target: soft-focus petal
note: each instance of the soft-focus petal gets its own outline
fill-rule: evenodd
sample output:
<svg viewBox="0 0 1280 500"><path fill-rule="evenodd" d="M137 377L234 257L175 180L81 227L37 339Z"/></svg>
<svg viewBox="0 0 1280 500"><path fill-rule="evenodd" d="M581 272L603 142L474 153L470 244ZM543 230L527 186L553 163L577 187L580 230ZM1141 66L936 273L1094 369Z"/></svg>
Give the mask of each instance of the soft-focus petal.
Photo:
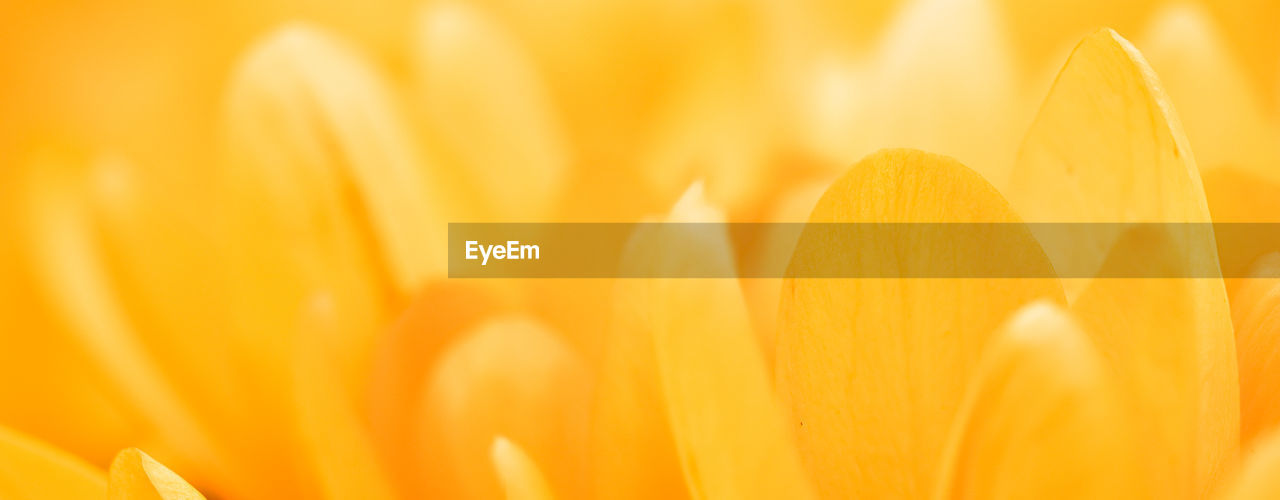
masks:
<svg viewBox="0 0 1280 500"><path fill-rule="evenodd" d="M166 456L177 456L184 464L198 463L209 467L204 473L215 477L219 458L198 414L193 409L194 397L182 393L175 380L191 383L212 381L194 370L184 370L183 361L211 370L219 359L216 348L201 353L199 338L166 339L180 332L148 330L164 321L148 314L157 312L155 302L162 290L147 290L138 274L124 271L132 267L121 262L146 261L146 253L172 248L131 249L121 243L147 224L130 212L156 208L131 206L144 203L126 190L133 167L113 159L78 165L70 158L56 155L40 158L31 170L24 194L25 211L30 215L22 237L35 260L36 288L31 291L47 300L79 345L94 361L85 369L107 381L105 398L124 402L134 423L151 434ZM197 299L201 297L173 294L167 298L181 303L172 308L202 308L202 302L188 303L177 299ZM215 395L224 387L216 382L197 386ZM172 263L156 258L158 268ZM165 368L183 370L170 375Z"/></svg>
<svg viewBox="0 0 1280 500"><path fill-rule="evenodd" d="M1011 182L1010 199L1028 221L1091 223L1150 222L1205 223L1210 217L1197 167L1172 105L1149 66L1133 46L1112 31L1103 29L1078 44L1049 93L1023 143ZM1207 492L1231 461L1237 445L1238 407L1234 344L1223 282L1217 279L1111 280L1072 280L1068 288L1080 297L1075 310L1122 372L1130 397L1156 425L1148 430L1156 440L1147 444L1166 470L1152 471L1164 477L1186 478L1188 484L1161 483L1173 491ZM1218 266L1215 242L1187 226L1165 225L1154 234L1136 234L1113 251L1119 233L1102 231L1098 225L1077 225L1073 245L1055 244L1049 256L1062 267L1076 270L1100 269L1109 254L1119 269L1146 264L1168 276L1184 275L1198 266ZM1151 248L1162 252L1147 260L1140 257Z"/></svg>
<svg viewBox="0 0 1280 500"><path fill-rule="evenodd" d="M331 499L362 498L372 500L389 500L397 497L375 447L368 416L366 393L370 370L367 358L352 358L342 351L348 344L348 338L361 336L375 321L363 316L370 312L345 310L327 294L316 296L301 318L297 351L293 360L296 425L308 459L324 496Z"/></svg>
<svg viewBox="0 0 1280 500"><path fill-rule="evenodd" d="M1025 118L1015 114L1020 105L1015 72L998 14L989 0L915 0L903 8L885 35L875 57L874 85L858 130L849 131L845 140L866 140L862 149L845 158L845 163L884 147L910 147L954 157L981 174L994 185L1003 186L1011 166L1019 129Z"/></svg>
<svg viewBox="0 0 1280 500"><path fill-rule="evenodd" d="M1083 331L1066 312L1054 305L1040 303L1024 307L999 330L986 348L956 420L943 461L936 498L972 499L1059 498L1142 498L1144 476L1139 473L1141 453L1132 437L1133 423L1122 404L1111 374Z"/></svg>
<svg viewBox="0 0 1280 500"><path fill-rule="evenodd" d="M1280 146L1261 100L1260 89L1239 64L1205 9L1187 5L1165 7L1155 16L1139 46L1164 85L1181 118L1198 164L1206 171L1227 166L1242 168L1275 181L1280 180Z"/></svg>
<svg viewBox="0 0 1280 500"><path fill-rule="evenodd" d="M281 28L253 47L235 70L226 98L225 121L230 159L220 171L220 240L229 328L225 339L238 356L244 403L239 426L258 435L238 442L241 462L254 462L253 470L276 470L275 478L256 486L263 494L297 496L321 484L307 475L302 436L295 431L292 362L298 354L297 343L310 341L300 329L300 320L317 293L326 293L342 316L343 334L331 339L344 378L370 357L375 332L386 323L392 309L420 286L425 277L443 268L444 230L430 207L436 203L387 83L358 53L328 34L302 25Z"/></svg>
<svg viewBox="0 0 1280 500"><path fill-rule="evenodd" d="M1232 312L1236 330L1236 349L1239 366L1240 400L1240 435L1242 446L1248 448L1261 434L1280 428L1280 279L1273 278L1280 272L1280 254L1265 255L1253 268L1253 274L1271 278L1255 278L1242 280L1233 295Z"/></svg>
<svg viewBox="0 0 1280 500"><path fill-rule="evenodd" d="M457 2L441 2L428 6L419 20L414 44L417 79L429 141L436 146L441 160L499 221L545 219L566 182L572 157L558 112L540 72L518 41L477 8ZM475 213L465 215L475 220Z"/></svg>
<svg viewBox="0 0 1280 500"><path fill-rule="evenodd" d="M587 422L592 376L582 359L553 332L535 321L516 317L493 319L476 327L443 351L423 390L417 415L419 426L415 436L419 463L432 473L422 478L429 497L454 498L498 498L502 490L490 460L490 447L495 436L501 435L519 443L532 459L542 466L553 492L560 498L582 498L590 479L586 474Z"/></svg>
<svg viewBox="0 0 1280 500"><path fill-rule="evenodd" d="M637 283L618 300L635 302L645 319L637 333L650 338L663 403L689 492L695 498L804 498L812 495L790 432L784 420L748 316L737 279L655 279ZM716 226L689 225L687 230L706 232L681 235L694 243L683 251L673 251L642 230L633 237L622 266L649 270L656 276L684 269L718 269L723 272L734 270L734 258L726 232L712 232ZM667 222L722 222L724 216L704 200L700 185L693 186L672 210Z"/></svg>
<svg viewBox="0 0 1280 500"><path fill-rule="evenodd" d="M494 441L490 450L492 463L508 500L550 500L554 498L548 485L536 463L520 447L499 435Z"/></svg>
<svg viewBox="0 0 1280 500"><path fill-rule="evenodd" d="M0 497L15 500L36 500L49 498L70 499L100 499L106 490L106 481L103 473L73 455L6 428L0 427Z"/></svg>
<svg viewBox="0 0 1280 500"><path fill-rule="evenodd" d="M965 386L991 332L1024 303L1043 298L1062 301L1061 289L1054 279L786 279L778 324L777 389L789 402L804 461L824 496L835 498L920 496L932 493L947 428L958 411ZM998 192L980 176L952 159L909 150L888 150L865 158L826 192L809 218L812 223L976 222L995 223L1021 222ZM854 260L868 270L889 268L908 273L934 259L1015 259L1052 276L1052 267L1028 231L1021 240L983 256L955 254L950 246L902 248L849 238L863 246L833 254L823 241L801 237L790 265L816 266L829 259Z"/></svg>
<svg viewBox="0 0 1280 500"><path fill-rule="evenodd" d="M1272 499L1280 497L1280 432L1274 431L1260 439L1253 451L1249 453L1242 465L1240 474L1223 498L1229 500L1261 500Z"/></svg>
<svg viewBox="0 0 1280 500"><path fill-rule="evenodd" d="M470 283L442 280L428 283L415 299L379 337L371 364L367 390L369 397L369 418L373 437L391 474L407 487L412 486L411 479L421 473L415 461L413 442L405 437L411 435L417 424L415 419L418 400L429 373L444 349L461 333L466 332L500 307L500 301L485 289Z"/></svg>
<svg viewBox="0 0 1280 500"><path fill-rule="evenodd" d="M178 475L143 452L134 447L120 452L113 461L109 469L108 500L202 500L206 498Z"/></svg>

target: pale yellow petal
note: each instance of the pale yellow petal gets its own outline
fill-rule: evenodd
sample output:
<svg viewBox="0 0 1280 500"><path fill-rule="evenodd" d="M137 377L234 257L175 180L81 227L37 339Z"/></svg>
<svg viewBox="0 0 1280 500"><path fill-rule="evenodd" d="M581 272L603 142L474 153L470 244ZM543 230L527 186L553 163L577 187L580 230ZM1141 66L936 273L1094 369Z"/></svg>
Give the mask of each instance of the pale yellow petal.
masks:
<svg viewBox="0 0 1280 500"><path fill-rule="evenodd" d="M413 292L425 277L443 272L444 228L439 211L444 196L438 186L430 185L427 171L399 112L402 107L385 78L343 41L317 29L301 24L283 27L255 45L236 70L226 98L226 126L231 162L226 173L231 206L264 217L263 225L282 215L300 218L278 222L298 232L318 208L341 211L352 231L358 232L392 289L404 293Z"/></svg>
<svg viewBox="0 0 1280 500"><path fill-rule="evenodd" d="M107 499L112 500L205 500L204 496L178 475L137 448L130 448L120 452L112 462L109 473L109 480Z"/></svg>
<svg viewBox="0 0 1280 500"><path fill-rule="evenodd" d="M1081 41L1067 61L1024 140L1011 183L1010 199L1028 222L1210 222L1210 217L1197 167L1177 117L1155 74L1134 47L1111 30L1101 30ZM1075 310L1092 333L1108 343L1103 349L1126 375L1123 384L1150 418L1159 417L1157 442L1147 443L1169 469L1161 476L1186 478L1186 484L1161 483L1175 491L1206 492L1229 465L1237 447L1238 407L1234 345L1224 286L1220 279L1189 280L1072 280L1072 295L1081 295ZM1070 244L1054 244L1049 255L1059 267L1077 270L1099 269L1109 254L1118 268L1147 264L1169 276L1185 275L1198 266L1218 266L1214 241L1186 226L1166 226L1156 234L1135 234L1124 249L1111 250L1120 232L1101 231L1097 225L1077 225ZM1151 248L1164 252L1146 262L1138 256ZM1186 307L1170 307L1168 300Z"/></svg>
<svg viewBox="0 0 1280 500"><path fill-rule="evenodd" d="M584 498L590 479L587 472L587 423L593 377L584 362L554 332L537 322L519 317L494 318L471 329L443 352L421 392L417 431L408 438L416 441L419 462L432 472L421 478L427 497L452 498L499 498L502 490L489 457L494 437L500 435L518 443L542 469L554 494L562 498Z"/></svg>
<svg viewBox="0 0 1280 500"><path fill-rule="evenodd" d="M0 497L15 500L34 500L50 498L69 499L101 499L108 485L103 473L75 456L9 429L0 427Z"/></svg>
<svg viewBox="0 0 1280 500"><path fill-rule="evenodd" d="M1037 299L1063 300L1056 279L835 279L786 279L779 318L777 369L778 390L789 405L805 463L823 496L836 498L924 496L932 493L947 427L959 409L965 386L992 331L1020 306ZM987 222L1014 223L1021 222L998 192L979 175L950 158L909 150L887 150L864 159L827 190L810 217L812 223ZM935 259L953 260L984 259L1021 262L1050 276L1053 270L1029 231L1021 239L983 255L956 255L950 246L901 247L849 238L861 246L835 253L822 240L801 236L790 266L818 266L826 260L854 261L864 271L895 269L909 273Z"/></svg>
<svg viewBox="0 0 1280 500"><path fill-rule="evenodd" d="M419 19L413 47L417 82L430 141L438 146L439 157L473 194L481 199L494 217L501 221L546 219L567 181L572 155L558 111L542 75L518 39L490 19L483 10L458 2L440 2L426 8Z"/></svg>
<svg viewBox="0 0 1280 500"><path fill-rule="evenodd" d="M961 410L951 431L935 498L974 499L1055 498L1108 498L1123 499L1147 497L1139 463L1145 458L1133 437L1134 423L1121 402L1113 377L1086 335L1067 312L1054 305L1040 302L1021 309L993 336L971 381Z"/></svg>
<svg viewBox="0 0 1280 500"><path fill-rule="evenodd" d="M508 500L553 500L552 493L536 463L518 446L502 436L497 436L490 449L491 459L501 484Z"/></svg>
<svg viewBox="0 0 1280 500"><path fill-rule="evenodd" d="M1240 475L1222 498L1233 500L1262 500L1280 497L1280 431L1272 431L1258 441L1256 445L1243 462Z"/></svg>
<svg viewBox="0 0 1280 500"><path fill-rule="evenodd" d="M805 498L813 495L800 462L794 439L784 420L748 316L737 279L653 279L639 283L635 294L619 295L619 300L634 301L646 319L639 332L651 338L656 371L671 431L690 495L695 498ZM719 273L732 273L734 259L727 233L714 226L690 225L690 233L681 235L692 243L676 251L662 244L662 240L642 231L634 235L622 265L626 268L645 268L660 276L684 269L715 270ZM725 216L704 200L700 185L693 186L671 211L667 222L722 222Z"/></svg>
<svg viewBox="0 0 1280 500"><path fill-rule="evenodd" d="M1280 179L1280 145L1261 99L1261 89L1239 63L1208 11L1200 6L1176 5L1163 8L1152 20L1143 39L1137 44L1163 83L1181 118L1199 165L1206 171L1223 167L1237 167L1275 181Z"/></svg>
<svg viewBox="0 0 1280 500"><path fill-rule="evenodd" d="M258 485L263 495L318 496L324 485L310 474L303 434L295 432L294 367L299 344L309 341L301 320L317 293L328 293L344 329L330 339L344 381L370 358L375 334L389 320L390 313L432 273L443 270L444 228L431 207L439 201L428 184L389 85L360 54L329 34L301 24L283 27L252 47L235 70L226 96L224 121L229 159L219 173L219 271L224 274L221 293L230 325L224 337L238 357L235 376L241 377L243 405L237 415L243 427L262 431L262 438L236 442L254 470L275 470L273 479Z"/></svg>
<svg viewBox="0 0 1280 500"><path fill-rule="evenodd" d="M1020 128L1027 118L1017 112L1020 107L1015 70L998 12L988 0L916 0L905 5L887 31L874 58L873 82L858 129L849 131L845 140L865 140L863 149L844 159L846 163L883 147L910 147L954 157L981 174L994 185L1003 186L1011 166Z"/></svg>

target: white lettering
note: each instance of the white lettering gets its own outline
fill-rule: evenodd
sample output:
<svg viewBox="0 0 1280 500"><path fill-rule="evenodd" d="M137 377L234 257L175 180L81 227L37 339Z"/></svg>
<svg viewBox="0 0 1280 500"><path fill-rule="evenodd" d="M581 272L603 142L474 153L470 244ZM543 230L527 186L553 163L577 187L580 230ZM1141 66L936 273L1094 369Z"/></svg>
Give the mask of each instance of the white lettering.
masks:
<svg viewBox="0 0 1280 500"><path fill-rule="evenodd" d="M481 260L481 266L487 265L489 259L502 260L540 260L540 246L532 244L522 244L516 240L509 240L503 245L485 245L473 240L467 240L465 250L465 260ZM480 257L475 256L478 250Z"/></svg>

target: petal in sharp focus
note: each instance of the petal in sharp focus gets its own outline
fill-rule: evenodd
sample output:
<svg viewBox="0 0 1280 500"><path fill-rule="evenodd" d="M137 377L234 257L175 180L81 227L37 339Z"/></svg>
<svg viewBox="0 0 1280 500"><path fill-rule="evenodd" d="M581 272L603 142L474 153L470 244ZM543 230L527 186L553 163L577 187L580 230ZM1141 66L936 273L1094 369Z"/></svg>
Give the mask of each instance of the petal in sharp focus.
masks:
<svg viewBox="0 0 1280 500"><path fill-rule="evenodd" d="M420 394L417 431L413 433L418 461L433 473L422 477L425 496L448 498L500 498L502 489L489 457L494 437L500 435L521 444L524 451L540 465L554 494L559 498L584 498L590 481L587 471L587 422L593 378L585 363L558 334L537 322L520 317L494 318L471 329L442 351Z"/></svg>
<svg viewBox="0 0 1280 500"><path fill-rule="evenodd" d="M552 500L554 496L537 464L517 445L502 436L497 436L494 440L490 450L490 455L493 465L506 496L506 500Z"/></svg>
<svg viewBox="0 0 1280 500"><path fill-rule="evenodd" d="M642 319L637 328L627 331L649 341L663 406L689 495L695 498L807 498L813 494L797 453L794 438L785 421L749 318L738 279L667 279L657 278L620 285L618 300L632 306ZM668 276L683 269L716 270L718 274L729 274L735 267L733 252L723 225L687 224L670 231L672 224L652 232L641 229L632 237L622 263L624 268L649 270L643 275ZM700 184L693 185L671 211L667 223L724 222L724 215L705 201ZM616 451L627 456L625 448Z"/></svg>
<svg viewBox="0 0 1280 500"><path fill-rule="evenodd" d="M108 486L103 473L72 454L6 428L0 427L0 497L15 500L34 500L50 498L83 499L100 499Z"/></svg>
<svg viewBox="0 0 1280 500"><path fill-rule="evenodd" d="M1236 331L1236 350L1239 367L1240 399L1240 437L1242 447L1248 449L1261 435L1280 428L1280 361L1280 278L1280 254L1272 253L1261 258L1253 267L1253 274L1260 277L1240 280L1232 298L1232 313Z"/></svg>
<svg viewBox="0 0 1280 500"><path fill-rule="evenodd" d="M1177 117L1154 72L1132 45L1111 30L1102 29L1079 43L1062 69L1024 140L1012 178L1009 198L1029 222L1122 223L1205 223L1211 220L1196 163ZM1069 295L1079 298L1074 311L1126 375L1120 383L1132 392L1129 396L1161 425L1148 430L1158 435L1156 442L1146 443L1171 470L1153 473L1188 479L1188 484L1160 483L1176 491L1206 491L1224 473L1237 447L1238 407L1234 345L1224 284L1220 279L1114 280L1080 280L1068 282ZM1106 265L1123 268L1141 265L1166 277L1191 276L1191 269L1217 268L1218 258L1212 235L1201 226L1167 224L1148 234L1135 234L1115 249L1121 231L1105 231L1097 224L1075 224L1070 245L1056 244L1047 249L1057 268L1085 275ZM1187 305L1181 311L1156 297ZM1156 250L1155 258L1143 261L1141 254ZM1162 323L1176 328L1170 331L1159 330ZM1175 315L1183 322L1162 322ZM1150 318L1151 324L1126 318Z"/></svg>
<svg viewBox="0 0 1280 500"><path fill-rule="evenodd" d="M178 475L137 448L130 448L120 452L112 462L109 471L108 500L205 500L204 496Z"/></svg>
<svg viewBox="0 0 1280 500"><path fill-rule="evenodd" d="M1051 304L1035 303L1020 310L993 336L971 381L960 413L952 429L935 498L965 499L1028 498L1141 498L1144 492L1139 448L1132 436L1134 422L1122 404L1111 374L1083 331L1065 310Z"/></svg>
<svg viewBox="0 0 1280 500"><path fill-rule="evenodd" d="M778 323L777 389L791 409L791 426L798 434L802 457L824 496L837 498L927 495L932 492L948 426L958 412L966 384L992 331L1023 305L1037 299L1064 300L1057 279L975 279L971 278L871 279L788 278L784 283ZM809 223L933 223L948 222L1021 223L1004 198L978 174L949 158L911 150L885 150L865 158L831 186L812 212ZM973 262L990 260L1020 263L1037 276L1054 276L1052 267L1030 232L1020 228L980 255L958 252L946 242L909 244L856 237L857 225L836 253L824 239L802 234L791 261L792 269L844 264L869 273L888 270L910 273L937 261Z"/></svg>
<svg viewBox="0 0 1280 500"><path fill-rule="evenodd" d="M413 48L417 85L429 141L438 147L439 161L451 166L448 170L464 177L458 180L499 220L545 219L563 189L572 159L561 118L541 73L518 39L486 15L485 11L459 2L437 2L426 7L419 20Z"/></svg>

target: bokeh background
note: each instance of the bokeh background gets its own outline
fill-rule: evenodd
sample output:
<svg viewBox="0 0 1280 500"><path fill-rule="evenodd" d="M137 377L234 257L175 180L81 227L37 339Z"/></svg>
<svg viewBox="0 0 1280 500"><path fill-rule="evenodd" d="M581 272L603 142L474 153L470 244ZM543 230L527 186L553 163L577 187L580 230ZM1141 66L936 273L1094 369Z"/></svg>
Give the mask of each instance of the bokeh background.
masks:
<svg viewBox="0 0 1280 500"><path fill-rule="evenodd" d="M581 365L556 377L591 379L612 310L612 282L551 280L460 283L444 280L440 236L446 221L634 221L666 213L695 181L732 222L803 221L823 188L855 161L883 147L913 147L954 157L1003 188L1021 139L1073 45L1100 27L1110 27L1133 42L1160 75L1189 135L1213 204L1243 189L1267 190L1280 174L1280 1L1133 1L916 0L912 1L431 1L4 2L0 19L0 422L105 467L122 447L140 446L208 493L230 497L317 496L324 490L307 436L326 429L300 429L293 411L309 369L331 375L343 397L368 406L369 374L389 365L423 375L435 358L390 362L382 333L408 320L425 322L411 332L438 337L485 317L521 314L555 334L547 355L580 357ZM773 331L778 282L745 284L753 322L759 330ZM296 360L305 344L327 344L317 367ZM1268 206L1239 208L1237 219L1280 219ZM323 308L321 324L299 323L300 310ZM414 308L432 311L430 320L414 320ZM336 341L313 336L330 328Z"/></svg>

